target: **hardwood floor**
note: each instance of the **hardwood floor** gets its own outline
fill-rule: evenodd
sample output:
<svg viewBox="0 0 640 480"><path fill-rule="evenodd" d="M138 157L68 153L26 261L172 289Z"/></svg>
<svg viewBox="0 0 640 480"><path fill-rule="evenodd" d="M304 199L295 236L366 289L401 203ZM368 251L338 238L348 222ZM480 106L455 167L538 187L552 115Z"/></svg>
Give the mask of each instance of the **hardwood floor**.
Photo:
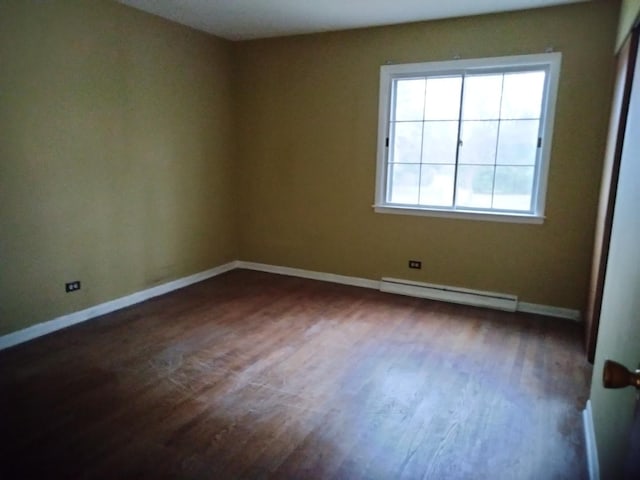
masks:
<svg viewBox="0 0 640 480"><path fill-rule="evenodd" d="M583 359L581 326L563 320L450 305L358 288L248 271L235 271L0 353L1 478L150 478L523 479L587 478L580 413L587 399L592 367Z"/></svg>

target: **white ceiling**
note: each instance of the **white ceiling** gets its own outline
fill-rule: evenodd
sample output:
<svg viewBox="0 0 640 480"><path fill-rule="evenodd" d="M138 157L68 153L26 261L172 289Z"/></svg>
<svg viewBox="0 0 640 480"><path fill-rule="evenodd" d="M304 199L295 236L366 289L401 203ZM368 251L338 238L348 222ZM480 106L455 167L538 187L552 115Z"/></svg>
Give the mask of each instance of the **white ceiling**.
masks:
<svg viewBox="0 0 640 480"><path fill-rule="evenodd" d="M122 3L230 40L241 40L384 25L533 8L580 2L585 0L117 0Z"/></svg>

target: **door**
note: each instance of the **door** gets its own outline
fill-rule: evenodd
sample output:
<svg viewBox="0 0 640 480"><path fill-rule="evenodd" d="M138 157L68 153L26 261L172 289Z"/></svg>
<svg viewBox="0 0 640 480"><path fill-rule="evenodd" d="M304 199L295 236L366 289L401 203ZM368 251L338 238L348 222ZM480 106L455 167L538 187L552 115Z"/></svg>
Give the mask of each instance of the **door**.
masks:
<svg viewBox="0 0 640 480"><path fill-rule="evenodd" d="M640 75L635 74L632 83L626 127L620 160L620 169L613 215L607 267L604 283L600 320L590 397L601 478L623 478L625 460L630 447L630 435L636 407L636 389L629 388L616 390L604 389L602 382L603 365L606 359L615 360L631 368L637 368L640 361ZM636 73L640 71L636 54ZM637 28L633 35L639 35Z"/></svg>
<svg viewBox="0 0 640 480"><path fill-rule="evenodd" d="M634 61L636 57L638 46L638 35L632 35L623 46L618 56L616 77L603 170L594 241L594 247L587 305L585 311L586 326L585 333L585 346L589 362L594 362L597 336L602 303L602 298L610 241L614 205L616 197L621 155L627 120L627 116L631 89L634 73Z"/></svg>

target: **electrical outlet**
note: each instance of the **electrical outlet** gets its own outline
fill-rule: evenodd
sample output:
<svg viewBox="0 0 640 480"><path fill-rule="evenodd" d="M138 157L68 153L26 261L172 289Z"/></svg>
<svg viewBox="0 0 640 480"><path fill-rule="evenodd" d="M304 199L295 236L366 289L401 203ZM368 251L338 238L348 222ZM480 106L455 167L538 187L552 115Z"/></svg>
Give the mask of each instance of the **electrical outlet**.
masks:
<svg viewBox="0 0 640 480"><path fill-rule="evenodd" d="M79 281L74 281L72 282L65 283L65 292L70 293L68 292L73 292L81 289L81 282Z"/></svg>
<svg viewBox="0 0 640 480"><path fill-rule="evenodd" d="M409 260L408 263L409 268L414 269L421 269L421 261L415 260Z"/></svg>

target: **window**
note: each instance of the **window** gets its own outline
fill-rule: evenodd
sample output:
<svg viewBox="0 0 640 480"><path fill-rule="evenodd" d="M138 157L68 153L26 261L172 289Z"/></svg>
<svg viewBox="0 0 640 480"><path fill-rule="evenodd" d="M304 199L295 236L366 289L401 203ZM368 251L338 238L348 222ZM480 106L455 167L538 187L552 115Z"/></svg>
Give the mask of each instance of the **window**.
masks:
<svg viewBox="0 0 640 480"><path fill-rule="evenodd" d="M381 66L377 179L375 208L377 212L428 215L541 223L544 215L544 207L555 103L561 56L560 52L535 55Z"/></svg>

